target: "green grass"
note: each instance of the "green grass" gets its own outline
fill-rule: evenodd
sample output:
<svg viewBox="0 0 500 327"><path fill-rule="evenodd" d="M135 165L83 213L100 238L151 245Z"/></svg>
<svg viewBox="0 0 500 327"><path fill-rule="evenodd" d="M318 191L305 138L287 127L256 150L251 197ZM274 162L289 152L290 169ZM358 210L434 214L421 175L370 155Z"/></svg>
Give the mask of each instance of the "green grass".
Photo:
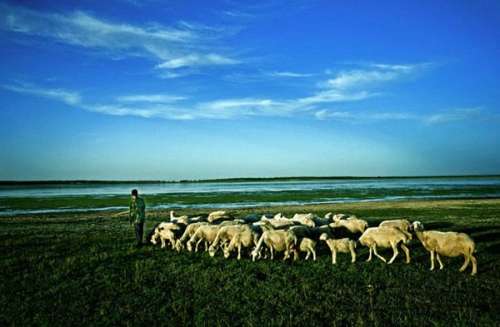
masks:
<svg viewBox="0 0 500 327"><path fill-rule="evenodd" d="M500 321L500 200L449 200L439 201L365 203L233 210L234 215L245 215L250 212L315 212L321 215L328 211L353 213L368 220L372 226L383 219L403 217L422 221L428 228L468 232L477 242L478 275L474 277L458 272L463 258L446 259L444 271L429 272L429 257L418 242L411 243L412 264L404 264L401 256L390 266L378 260L366 264L367 251L358 247L359 261L351 265L348 255L339 254L337 267L331 266L329 253L320 246L318 262L299 261L293 264L279 260L251 262L247 257L240 261L218 257L211 258L205 253L178 253L156 247L133 248L133 231L124 218L113 218L109 213L44 215L0 218L0 325L112 325L116 324L191 325L380 325L389 324L450 326L455 325L498 325ZM148 215L147 230L156 222L166 220L167 212L156 211ZM198 214L200 210L185 210L178 213Z"/></svg>

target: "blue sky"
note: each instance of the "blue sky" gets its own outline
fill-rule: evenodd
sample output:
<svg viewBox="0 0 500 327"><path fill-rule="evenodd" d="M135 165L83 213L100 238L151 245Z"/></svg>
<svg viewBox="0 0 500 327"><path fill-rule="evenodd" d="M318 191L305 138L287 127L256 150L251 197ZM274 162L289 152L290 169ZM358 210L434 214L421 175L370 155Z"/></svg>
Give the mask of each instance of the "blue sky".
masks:
<svg viewBox="0 0 500 327"><path fill-rule="evenodd" d="M188 179L197 178L324 175L335 176L481 174L500 173L500 61L500 1L434 1L394 2L271 1L260 4L248 1L177 1L135 0L92 1L59 2L39 1L0 2L0 148L0 179Z"/></svg>

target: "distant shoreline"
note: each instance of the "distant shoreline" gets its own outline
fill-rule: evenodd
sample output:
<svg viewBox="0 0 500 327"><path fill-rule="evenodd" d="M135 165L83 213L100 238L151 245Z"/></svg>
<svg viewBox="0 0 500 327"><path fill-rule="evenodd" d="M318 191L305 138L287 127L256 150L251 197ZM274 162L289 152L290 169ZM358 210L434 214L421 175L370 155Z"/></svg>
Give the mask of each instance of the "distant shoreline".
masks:
<svg viewBox="0 0 500 327"><path fill-rule="evenodd" d="M291 176L283 177L251 177L229 178L178 180L6 180L0 181L0 186L33 185L77 185L100 184L155 184L162 183L169 184L192 183L230 183L253 182L277 182L300 181L336 180L368 180L391 179L433 179L468 178L500 178L500 174L491 174L489 175L440 175L418 176L299 176L295 177Z"/></svg>

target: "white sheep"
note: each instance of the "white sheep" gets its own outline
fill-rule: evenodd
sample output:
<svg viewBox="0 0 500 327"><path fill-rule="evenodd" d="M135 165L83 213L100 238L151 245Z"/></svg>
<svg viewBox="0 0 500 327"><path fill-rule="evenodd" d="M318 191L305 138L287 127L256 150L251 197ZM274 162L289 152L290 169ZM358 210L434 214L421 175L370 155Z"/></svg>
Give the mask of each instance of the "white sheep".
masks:
<svg viewBox="0 0 500 327"><path fill-rule="evenodd" d="M412 229L412 224L406 219L395 219L393 220L388 220L382 221L379 225L379 227L394 227L399 229L406 234L409 238L411 241L412 237L411 231Z"/></svg>
<svg viewBox="0 0 500 327"><path fill-rule="evenodd" d="M209 250L209 254L212 258L214 256L217 250L219 243L220 242L229 243L234 236L238 233L239 233L241 225L239 224L232 224L234 225L229 225L221 226L218 231L214 240L210 246L208 252Z"/></svg>
<svg viewBox="0 0 500 327"><path fill-rule="evenodd" d="M307 261L312 253L313 260L316 261L316 253L315 249L317 242L311 238L303 237L300 241L298 248L299 251L307 253L305 259ZM294 253L294 261L298 259L299 256L296 249L296 246L294 246L291 251Z"/></svg>
<svg viewBox="0 0 500 327"><path fill-rule="evenodd" d="M159 238L161 242L161 248L165 247L167 240L171 245L172 249L174 249L175 243L175 235L174 230L179 230L180 228L177 224L168 222L169 223L160 223L155 229L155 231L151 239L151 243L155 245L157 244L157 239Z"/></svg>
<svg viewBox="0 0 500 327"><path fill-rule="evenodd" d="M437 257L437 260L440 265L440 269L445 268L439 255L450 257L454 257L463 255L465 260L459 271L462 272L468 267L470 261L472 261L472 270L471 275L475 275L477 272L477 261L473 254L476 248L475 243L470 236L464 233L454 232L424 231L424 225L417 221L413 223L413 228L418 238L426 250L430 252L430 256L431 266L430 271L434 270L434 258Z"/></svg>
<svg viewBox="0 0 500 327"><path fill-rule="evenodd" d="M187 225L189 222L189 218L187 215L179 216L176 217L175 215L175 211L171 210L170 213L170 221L176 223L182 223Z"/></svg>
<svg viewBox="0 0 500 327"><path fill-rule="evenodd" d="M295 214L291 219L291 221L294 221L306 226L311 227L315 227L315 220L314 222L315 215L311 213L307 213L309 214Z"/></svg>
<svg viewBox="0 0 500 327"><path fill-rule="evenodd" d="M256 246L251 254L253 262L260 255L260 251L264 244L269 248L271 259L272 261L274 258L274 252L285 252L284 260L289 257L288 252L290 248L290 244L288 240L288 231L284 230L268 230L263 232Z"/></svg>
<svg viewBox="0 0 500 327"><path fill-rule="evenodd" d="M195 252L197 252L199 244L203 241L205 242L205 250L208 250L208 244L211 244L214 240L220 227L221 226L215 225L205 225L200 225L196 231L187 243L187 248L190 253L193 249L193 244L195 244Z"/></svg>
<svg viewBox="0 0 500 327"><path fill-rule="evenodd" d="M367 221L357 218L354 216L349 217L346 219L342 219L339 215L335 215L334 217L333 215L333 221L329 226L333 228L342 226L346 228L353 233L362 233L368 228L368 224Z"/></svg>
<svg viewBox="0 0 500 327"><path fill-rule="evenodd" d="M236 248L238 251L237 259L240 260L241 256L241 251L242 247L248 248L249 247L257 244L257 236L248 225L240 225L237 233L232 237L230 242L229 242L228 246L224 247L223 253L225 258L228 259L231 253Z"/></svg>
<svg viewBox="0 0 500 327"><path fill-rule="evenodd" d="M211 223L212 223L219 220L224 220L229 218L229 215L225 212L227 211L218 210L220 211L215 211L210 213L208 216L207 221Z"/></svg>
<svg viewBox="0 0 500 327"><path fill-rule="evenodd" d="M355 250L356 246L356 241L352 240L348 238L336 239L329 237L327 233L320 234L320 240L325 242L329 248L331 252L332 258L332 264L336 264L336 260L337 252L342 253L351 253L351 261L353 264L356 260L356 254Z"/></svg>
<svg viewBox="0 0 500 327"><path fill-rule="evenodd" d="M192 223L188 225L187 226L183 234L176 242L175 247L178 252L182 250L184 247L184 243L192 237L198 228L202 225L206 225L209 223L205 222L198 222L196 223Z"/></svg>
<svg viewBox="0 0 500 327"><path fill-rule="evenodd" d="M406 254L406 264L410 263L410 251L405 245L409 240L408 236L397 228L389 227L373 227L365 230L359 239L360 244L369 247L369 257L366 262L371 261L372 257L372 252L383 261L387 262L385 258L379 255L377 251L377 247L386 248L393 248L393 256L388 263L389 264L393 263L399 252L398 249L398 244Z"/></svg>
<svg viewBox="0 0 500 327"><path fill-rule="evenodd" d="M281 216L282 217L268 218L266 216L262 216L262 217L259 223L255 224L261 225L270 224L272 228L277 228L294 225L296 223L295 222L288 218Z"/></svg>

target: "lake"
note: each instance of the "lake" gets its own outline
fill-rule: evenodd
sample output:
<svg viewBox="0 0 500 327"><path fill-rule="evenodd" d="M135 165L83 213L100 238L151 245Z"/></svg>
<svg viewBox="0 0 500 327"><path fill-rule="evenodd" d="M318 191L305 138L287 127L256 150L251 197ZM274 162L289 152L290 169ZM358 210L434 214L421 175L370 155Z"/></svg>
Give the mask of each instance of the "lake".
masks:
<svg viewBox="0 0 500 327"><path fill-rule="evenodd" d="M450 178L384 178L362 179L332 179L310 180L229 182L141 183L90 183L72 184L66 183L56 184L0 185L0 215L61 212L71 212L93 210L119 210L127 207L129 191L135 187L146 197L149 209L182 208L226 208L349 202L368 201L390 201L420 199L455 198L483 198L500 197L500 177L452 177Z"/></svg>

